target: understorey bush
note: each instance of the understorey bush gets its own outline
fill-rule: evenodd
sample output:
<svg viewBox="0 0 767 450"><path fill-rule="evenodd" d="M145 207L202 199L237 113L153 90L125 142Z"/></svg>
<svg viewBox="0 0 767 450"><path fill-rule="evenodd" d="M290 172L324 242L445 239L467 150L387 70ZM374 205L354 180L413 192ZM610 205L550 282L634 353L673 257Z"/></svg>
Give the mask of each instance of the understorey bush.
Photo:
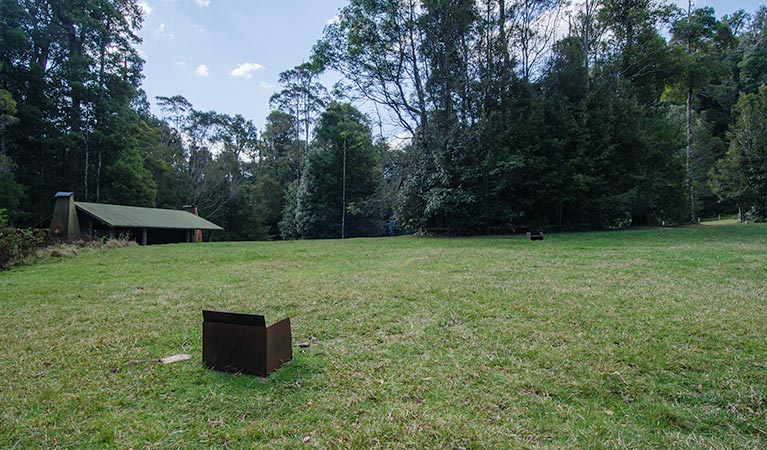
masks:
<svg viewBox="0 0 767 450"><path fill-rule="evenodd" d="M0 230L0 270L5 270L24 261L35 254L37 250L45 245L48 231L44 229L22 229L10 227L2 227Z"/></svg>
<svg viewBox="0 0 767 450"><path fill-rule="evenodd" d="M49 257L59 258L62 257L76 256L81 251L108 249L134 246L138 245L136 241L132 239L127 235L121 235L116 238L93 238L84 236L76 240L68 241L55 241L43 248L37 250L37 256L42 259Z"/></svg>

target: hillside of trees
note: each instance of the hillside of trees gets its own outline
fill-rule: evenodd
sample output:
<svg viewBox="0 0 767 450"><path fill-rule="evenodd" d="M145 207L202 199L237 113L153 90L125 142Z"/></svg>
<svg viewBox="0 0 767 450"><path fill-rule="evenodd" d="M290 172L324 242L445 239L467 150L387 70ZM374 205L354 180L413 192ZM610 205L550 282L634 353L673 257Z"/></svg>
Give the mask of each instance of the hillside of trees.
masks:
<svg viewBox="0 0 767 450"><path fill-rule="evenodd" d="M143 17L137 0L10 0L0 2L0 222L20 227L47 227L56 190L72 190L78 200L169 208L197 205L202 215L227 229L218 239L243 240L369 236L418 231L476 234L506 233L535 229L582 230L683 223L738 211L745 220L761 220L767 212L767 9L718 17L714 8L680 9L668 3L646 0L584 0L568 6L561 0L349 0L302 65L284 71L263 130L242 116L199 110L175 92L155 99L160 113L155 116L141 87L143 62L137 49ZM317 81L325 70L342 74L337 86L324 86ZM381 130L396 130L403 139L392 139Z"/></svg>

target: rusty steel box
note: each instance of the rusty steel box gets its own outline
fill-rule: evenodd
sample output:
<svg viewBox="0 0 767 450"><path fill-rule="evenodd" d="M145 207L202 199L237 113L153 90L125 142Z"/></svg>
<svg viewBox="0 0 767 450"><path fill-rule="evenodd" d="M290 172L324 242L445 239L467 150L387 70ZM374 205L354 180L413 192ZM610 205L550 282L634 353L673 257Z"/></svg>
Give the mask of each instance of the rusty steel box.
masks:
<svg viewBox="0 0 767 450"><path fill-rule="evenodd" d="M286 318L268 327L262 315L203 310L203 362L205 366L215 370L241 373L264 377L292 359L292 342L290 318Z"/></svg>

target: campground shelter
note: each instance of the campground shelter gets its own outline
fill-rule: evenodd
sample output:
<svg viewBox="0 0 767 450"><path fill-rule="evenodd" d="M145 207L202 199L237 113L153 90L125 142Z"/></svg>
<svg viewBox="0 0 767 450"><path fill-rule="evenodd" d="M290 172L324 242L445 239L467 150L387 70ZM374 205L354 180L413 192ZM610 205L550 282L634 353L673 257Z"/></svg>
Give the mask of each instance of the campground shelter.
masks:
<svg viewBox="0 0 767 450"><path fill-rule="evenodd" d="M139 207L75 201L73 192L58 192L55 196L55 204L50 228L53 236L66 239L76 239L84 235L91 237L111 237L128 236L142 245L202 241L202 230L210 232L223 230L223 228L198 216L195 208L191 211Z"/></svg>

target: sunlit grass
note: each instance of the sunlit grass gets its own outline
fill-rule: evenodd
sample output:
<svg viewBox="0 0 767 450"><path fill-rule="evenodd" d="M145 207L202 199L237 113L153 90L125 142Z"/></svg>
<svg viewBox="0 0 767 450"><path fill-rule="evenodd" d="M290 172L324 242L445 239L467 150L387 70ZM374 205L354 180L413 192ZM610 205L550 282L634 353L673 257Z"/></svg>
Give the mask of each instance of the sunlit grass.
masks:
<svg viewBox="0 0 767 450"><path fill-rule="evenodd" d="M105 250L13 269L0 276L0 448L64 447L169 448L273 447L390 448L765 448L767 437L767 226L731 224L605 233L547 235L544 242L530 242L518 237L451 239L409 237L337 241L189 244ZM208 371L201 366L201 310L207 308L266 314L269 323L290 315L295 342L310 342L308 350L295 349L295 359L266 380ZM148 361L184 351L194 359L166 366Z"/></svg>

